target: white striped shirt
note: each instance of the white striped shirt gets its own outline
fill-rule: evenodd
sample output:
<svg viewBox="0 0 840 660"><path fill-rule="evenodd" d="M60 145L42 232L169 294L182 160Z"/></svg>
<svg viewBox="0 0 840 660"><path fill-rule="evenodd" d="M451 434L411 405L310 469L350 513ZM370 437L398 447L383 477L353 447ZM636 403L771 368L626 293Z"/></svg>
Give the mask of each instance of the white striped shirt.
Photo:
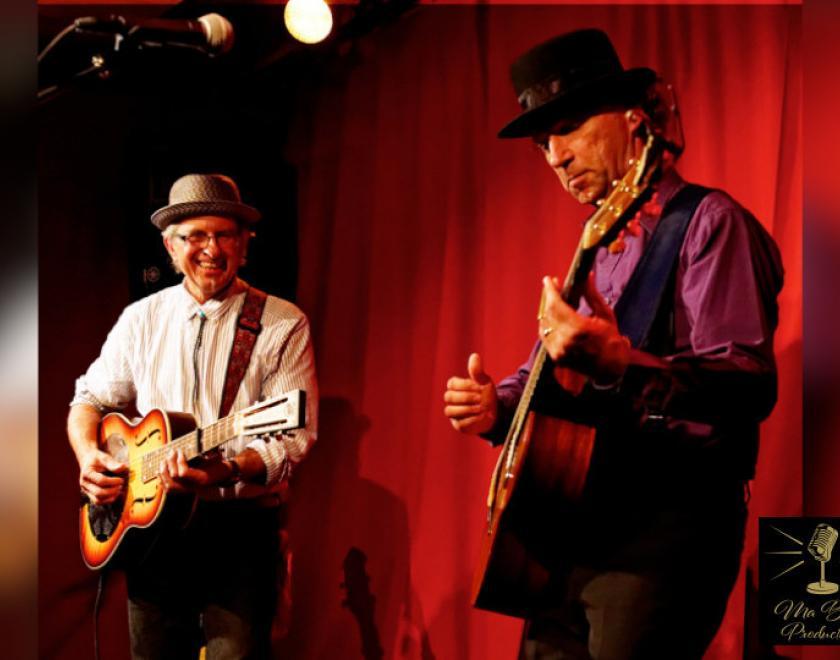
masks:
<svg viewBox="0 0 840 660"><path fill-rule="evenodd" d="M181 283L128 305L107 337L100 355L77 381L73 404L87 403L102 411L124 408L133 399L141 416L154 408L192 413L201 427L217 420L227 366L239 314L244 303L245 291L220 300L212 299L200 305ZM258 452L266 465L266 487L241 483L236 486L236 497L256 497L276 489L293 464L300 461L316 438L317 408L318 395L308 321L303 313L290 302L269 295L262 318L262 329L255 343L248 367L231 409L233 413L257 401L295 389L306 391L306 428L278 438L232 441L225 446L225 455L232 456L249 447ZM224 491L213 489L201 496L216 497L227 495ZM242 290L248 286L238 280Z"/></svg>

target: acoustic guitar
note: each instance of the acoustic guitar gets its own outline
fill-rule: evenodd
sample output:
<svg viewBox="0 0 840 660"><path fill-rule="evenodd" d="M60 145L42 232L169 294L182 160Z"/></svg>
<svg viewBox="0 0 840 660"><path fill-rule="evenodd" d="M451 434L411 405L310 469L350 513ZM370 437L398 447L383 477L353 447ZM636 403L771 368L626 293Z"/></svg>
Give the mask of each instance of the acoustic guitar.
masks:
<svg viewBox="0 0 840 660"><path fill-rule="evenodd" d="M181 449L188 461L211 452L240 437L257 437L280 433L305 426L305 391L294 390L243 409L198 430L193 416L185 413L168 413L155 408L135 425L119 413L106 414L100 421L98 447L129 466L124 492L115 502L105 505L95 505L85 500L80 511L80 541L82 557L89 568L99 570L111 560L129 530L133 528L148 528L158 520L164 509L167 493L159 476L159 466L170 451Z"/></svg>
<svg viewBox="0 0 840 660"><path fill-rule="evenodd" d="M555 368L541 344L492 475L488 497L487 524L472 587L473 605L479 608L526 619L540 607L540 597L548 585L550 572L546 561L562 534L561 527L564 512L569 512L580 498L586 483L595 442L595 429L585 424L537 413L531 408L541 380L545 375L555 379L569 396L578 396L587 382L585 377L569 369ZM616 239L619 232L641 207L651 192L651 183L659 165L661 150L658 140L651 133L639 159L634 160L623 178L612 183L612 189L585 224L575 255L562 289L562 297L573 309L577 307L598 249ZM539 319L545 302L541 301ZM551 514L540 518L540 512Z"/></svg>

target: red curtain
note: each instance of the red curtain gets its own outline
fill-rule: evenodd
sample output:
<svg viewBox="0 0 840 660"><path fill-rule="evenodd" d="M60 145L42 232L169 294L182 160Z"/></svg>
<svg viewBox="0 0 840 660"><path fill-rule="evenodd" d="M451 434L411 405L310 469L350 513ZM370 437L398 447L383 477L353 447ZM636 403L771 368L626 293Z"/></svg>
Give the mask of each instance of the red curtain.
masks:
<svg viewBox="0 0 840 660"><path fill-rule="evenodd" d="M729 660L756 646L757 631L744 623L756 567L756 516L801 513L801 277L800 10L799 6L481 6L422 6L359 40L294 98L297 114L288 153L299 171L300 281L298 301L312 320L322 396L320 439L294 477L290 525L294 603L282 657L306 660L360 657L359 647L381 645L385 658L487 660L515 658L521 622L470 608L469 589L483 528L485 493L497 452L478 439L457 435L442 416L444 383L451 374L465 374L467 354L480 350L490 373L499 379L523 361L533 341L541 275L564 273L586 210L568 199L528 141L498 141L494 133L518 111L506 77L508 64L529 46L566 30L594 26L609 32L626 66L652 66L677 87L688 145L680 168L686 179L724 188L755 213L780 243L787 272L776 349L780 375L779 404L764 426L744 559L753 576L742 573L709 659ZM41 516L41 627L45 656L75 657L89 648L89 623L95 578L79 565L73 518L57 505L55 513ZM64 421L53 412L67 401L69 377L58 379L49 364L64 361L67 373L80 374L128 296L123 293L102 299L96 290L87 307L100 309L92 329L63 323L60 296L43 295L42 324L68 333L73 352L42 361L54 387L42 377L42 436L41 481L56 492L69 493L76 482L76 467L66 447L55 449ZM94 269L80 281L123 281L119 245L106 260L73 224L72 236L44 261ZM127 657L123 595L107 592L101 632L106 656ZM115 170L84 194L119 189Z"/></svg>
<svg viewBox="0 0 840 660"><path fill-rule="evenodd" d="M289 154L300 171L300 301L314 328L322 401L321 438L295 479L291 522L295 604L287 652L294 658L350 657L341 650L378 640L388 657L489 660L514 658L521 622L470 608L468 595L482 530L486 489L497 452L478 439L457 435L442 416L444 382L451 375L465 373L468 353L479 350L491 375L500 379L524 360L534 338L541 275L564 273L586 210L568 199L528 141L498 141L494 132L518 111L506 77L508 64L529 46L563 31L593 26L609 32L626 67L649 65L677 86L688 147L679 167L686 179L724 188L755 213L780 243L787 272L776 347L780 376L779 404L765 425L744 558L747 566L756 567L756 515L797 515L801 510L801 195L799 6L471 6L424 6L358 42L336 67L295 99L299 113ZM744 645L745 594L750 587L742 572L723 627L707 658L738 658ZM368 586L342 571L343 562L352 547L364 552ZM342 584L351 591L344 608Z"/></svg>

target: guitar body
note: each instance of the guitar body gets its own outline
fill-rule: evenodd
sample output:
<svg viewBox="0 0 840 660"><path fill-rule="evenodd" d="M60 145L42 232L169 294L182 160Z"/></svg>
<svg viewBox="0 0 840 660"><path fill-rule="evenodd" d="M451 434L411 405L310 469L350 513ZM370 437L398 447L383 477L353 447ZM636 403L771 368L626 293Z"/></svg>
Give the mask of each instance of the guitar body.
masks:
<svg viewBox="0 0 840 660"><path fill-rule="evenodd" d="M193 512L196 500L193 496L174 494L164 508L168 496L159 476L159 466L169 453L177 449L183 453L187 462L217 451L225 444L236 439L263 438L306 426L306 392L297 388L261 401L197 430L194 416L184 413L167 413L155 408L136 424L132 424L122 415L115 413L104 416L100 423L98 443L101 449L129 467L124 490L115 503L100 506L84 501L79 514L81 552L86 565L94 570L111 561L119 546L122 565L143 558L156 538L155 534L130 534L126 543L126 533L133 528L186 526ZM131 552L125 545L133 545Z"/></svg>
<svg viewBox="0 0 840 660"><path fill-rule="evenodd" d="M538 413L531 410L527 415L518 438L510 446L511 451L508 457L503 454L490 497L493 501L473 583L472 597L475 607L526 619L540 607L541 597L548 584L553 560L563 536L562 521L580 499L586 483L595 442L595 431L593 427ZM572 390L582 387L582 378L567 370L556 370L560 384Z"/></svg>
<svg viewBox="0 0 840 660"><path fill-rule="evenodd" d="M127 531L133 527L144 528L153 524L160 517L166 498L166 492L159 477L155 476L144 480L142 466L145 457L167 444L179 434L196 428L194 418L190 415L179 413L167 413L155 408L137 424L131 424L122 414L112 413L104 416L100 423L99 447L129 466L126 486L120 498L112 504L100 506L85 502L80 509L80 542L83 559L89 568L95 569L100 568L110 561L123 541Z"/></svg>

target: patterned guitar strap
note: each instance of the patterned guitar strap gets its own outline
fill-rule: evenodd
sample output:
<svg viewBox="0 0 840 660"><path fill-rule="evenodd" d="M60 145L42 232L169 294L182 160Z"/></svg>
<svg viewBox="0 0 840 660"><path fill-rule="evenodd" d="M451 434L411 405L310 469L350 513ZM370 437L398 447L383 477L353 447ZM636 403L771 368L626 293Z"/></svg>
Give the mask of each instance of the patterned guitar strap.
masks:
<svg viewBox="0 0 840 660"><path fill-rule="evenodd" d="M228 367L219 414L219 418L226 416L229 412L248 366L256 340L262 328L261 319L267 299L267 294L251 286L248 291L237 324L237 329L228 363ZM271 631L272 645L287 635L291 598L291 583L288 577L290 570L290 556L288 552L288 540L285 525L281 523L278 532L278 551L277 597L276 612L273 618ZM280 520L285 515L281 496Z"/></svg>
<svg viewBox="0 0 840 660"><path fill-rule="evenodd" d="M228 366L223 389L223 394L219 412L219 419L228 415L248 366L256 340L262 328L261 319L267 299L267 293L250 286L247 291L244 303L237 321L237 328L228 362Z"/></svg>

